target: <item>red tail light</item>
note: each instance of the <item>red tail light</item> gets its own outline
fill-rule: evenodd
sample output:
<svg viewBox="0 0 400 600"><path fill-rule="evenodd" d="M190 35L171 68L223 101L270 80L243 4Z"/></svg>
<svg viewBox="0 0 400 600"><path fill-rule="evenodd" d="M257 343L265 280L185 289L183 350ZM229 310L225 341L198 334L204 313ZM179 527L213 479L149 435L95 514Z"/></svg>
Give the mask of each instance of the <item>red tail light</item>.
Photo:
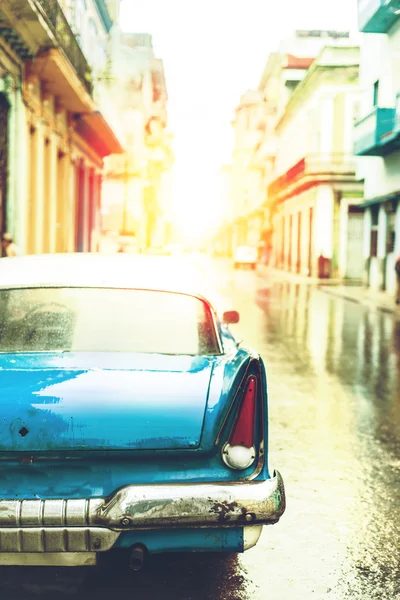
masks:
<svg viewBox="0 0 400 600"><path fill-rule="evenodd" d="M230 437L229 442L232 446L240 445L249 448L254 447L255 418L256 408L257 386L257 378L254 376L250 376L247 381L243 399L238 416Z"/></svg>
<svg viewBox="0 0 400 600"><path fill-rule="evenodd" d="M229 468L237 470L243 470L248 468L254 463L257 454L254 442L257 394L257 378L251 375L247 380L241 405L238 413L237 418L230 435L229 439L222 449L222 459Z"/></svg>

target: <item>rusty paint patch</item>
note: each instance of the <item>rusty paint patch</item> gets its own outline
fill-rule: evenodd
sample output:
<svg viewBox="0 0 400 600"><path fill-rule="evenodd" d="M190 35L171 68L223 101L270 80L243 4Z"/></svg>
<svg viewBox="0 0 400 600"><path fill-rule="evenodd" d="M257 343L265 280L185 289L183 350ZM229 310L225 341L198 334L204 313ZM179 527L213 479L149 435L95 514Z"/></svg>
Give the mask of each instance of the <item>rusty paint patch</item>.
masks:
<svg viewBox="0 0 400 600"><path fill-rule="evenodd" d="M237 502L216 502L210 507L210 512L218 515L218 522L226 522L231 520L231 516L237 514L238 518L242 517L245 518L246 513L246 509L242 507L241 508Z"/></svg>

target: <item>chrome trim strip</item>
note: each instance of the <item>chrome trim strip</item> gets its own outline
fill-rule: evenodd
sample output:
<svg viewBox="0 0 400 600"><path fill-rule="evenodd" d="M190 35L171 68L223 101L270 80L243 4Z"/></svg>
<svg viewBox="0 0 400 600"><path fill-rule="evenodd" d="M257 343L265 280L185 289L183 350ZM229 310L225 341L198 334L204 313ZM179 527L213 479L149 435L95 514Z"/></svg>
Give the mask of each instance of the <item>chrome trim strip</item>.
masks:
<svg viewBox="0 0 400 600"><path fill-rule="evenodd" d="M95 499L54 499L0 500L0 528L22 528L37 527L48 528L59 527L63 528L74 527L88 527L90 519L90 514L95 512L97 507L101 506L104 501L100 498Z"/></svg>
<svg viewBox="0 0 400 600"><path fill-rule="evenodd" d="M253 524L272 524L279 520L285 509L285 491L281 475L277 471L273 478L262 481L248 481L205 484L201 483L162 485L128 486L119 490L108 499L91 516L91 525L107 527L120 531L134 529L152 529L188 527L204 528L211 527L238 527Z"/></svg>
<svg viewBox="0 0 400 600"><path fill-rule="evenodd" d="M15 552L3 553L0 552L0 566L39 566L43 567L47 566L52 567L75 567L96 566L96 554L90 552L80 553L76 552L61 553L63 552L51 553L13 553Z"/></svg>
<svg viewBox="0 0 400 600"><path fill-rule="evenodd" d="M130 485L120 489L107 498L88 499L12 500L0 500L0 553L13 553L102 552L112 548L122 531L173 529L190 527L197 528L241 527L276 523L285 511L285 493L283 481L278 471L273 478L262 481L247 481L216 483L188 483L148 485Z"/></svg>
<svg viewBox="0 0 400 600"><path fill-rule="evenodd" d="M54 527L45 528L29 527L18 528L0 528L0 553L21 553L63 553L80 552L84 553L106 551L112 548L120 535L120 532L114 531L106 528L98 527L83 528L79 527L62 528Z"/></svg>

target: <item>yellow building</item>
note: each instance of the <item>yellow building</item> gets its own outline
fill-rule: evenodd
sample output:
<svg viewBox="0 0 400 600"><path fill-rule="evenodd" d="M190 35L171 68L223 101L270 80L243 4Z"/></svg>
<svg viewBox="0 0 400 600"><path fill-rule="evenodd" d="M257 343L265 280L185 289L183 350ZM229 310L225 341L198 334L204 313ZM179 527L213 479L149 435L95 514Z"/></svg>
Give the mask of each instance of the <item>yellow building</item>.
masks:
<svg viewBox="0 0 400 600"><path fill-rule="evenodd" d="M167 92L162 60L155 57L150 34L122 33L116 22L112 32L113 48L111 56L112 71L114 79L111 86L118 110L123 117L125 128L125 141L126 154L121 156L112 156L106 161L105 180L105 193L103 197L102 220L104 231L123 231L136 236L139 247L143 249L168 243L168 210L165 190L168 186L166 181L172 162L171 137L166 128L167 122Z"/></svg>
<svg viewBox="0 0 400 600"><path fill-rule="evenodd" d="M353 124L357 113L359 98L358 80L359 64L359 47L326 46L313 62L301 84L296 87L275 127L276 142L277 146L274 173L268 187L268 201L273 213L274 245L274 264L280 268L304 275L361 279L363 270L362 246L363 242L363 210L360 206L363 194L363 183L357 179L355 161L353 155Z"/></svg>
<svg viewBox="0 0 400 600"><path fill-rule="evenodd" d="M12 216L7 225L23 252L32 253L97 250L103 159L112 152L122 152L121 146L107 122L97 108L93 95L91 70L59 3L45 0L31 2L24 0L19 3L20 11L15 13L13 0L3 0L1 8L1 31L9 30L11 36L29 49L30 55L23 63L23 76L21 84L23 102L18 114L20 125L15 168L24 183L21 187L18 201L9 212Z"/></svg>
<svg viewBox="0 0 400 600"><path fill-rule="evenodd" d="M360 216L354 207L362 186L355 184L354 163L351 159L351 138L349 124L353 114L354 94L357 94L357 76L347 64L348 59L349 33L333 31L296 31L292 36L282 42L277 51L270 54L257 91L247 92L241 99L234 122L235 136L230 192L231 222L223 224L224 247L233 250L239 244L259 244L260 256L264 261L305 274L316 274L318 257L322 251L334 274L357 274L360 265L347 263L347 256L354 254L346 240L348 224L350 231L358 231ZM312 194L323 192L319 186L320 172L314 173L318 163L335 176L330 181L331 188L343 184L339 191L343 200L334 215L334 233L329 234L329 201L316 201ZM315 59L325 46L332 47L333 61L344 59L342 74L344 83L338 74L340 65L332 64L333 69L318 67L317 72L323 71L320 80L314 73L310 79ZM297 189L286 185L286 181L301 180L306 176L314 179L313 190L304 195L297 195ZM336 117L342 110L343 93L347 98L342 122ZM333 81L326 84L325 80L334 72ZM320 118L322 103L326 113ZM347 211L349 205L352 211L348 221ZM328 95L326 101L320 97L324 94ZM335 133L331 131L334 120ZM335 244L334 249L328 240ZM332 111L335 102L334 117Z"/></svg>

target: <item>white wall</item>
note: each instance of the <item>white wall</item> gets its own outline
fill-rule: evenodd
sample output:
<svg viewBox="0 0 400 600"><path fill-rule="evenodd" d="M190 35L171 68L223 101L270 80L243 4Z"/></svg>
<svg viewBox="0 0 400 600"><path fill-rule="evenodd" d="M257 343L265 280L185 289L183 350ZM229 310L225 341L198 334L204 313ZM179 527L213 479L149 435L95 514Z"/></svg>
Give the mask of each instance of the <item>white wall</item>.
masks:
<svg viewBox="0 0 400 600"><path fill-rule="evenodd" d="M340 221L339 229L340 235L338 257L338 267L339 277L345 277L346 273L348 234L348 208L351 201L348 199L343 198L340 203L339 216L339 223Z"/></svg>
<svg viewBox="0 0 400 600"><path fill-rule="evenodd" d="M302 158L309 154L331 154L333 149L334 113L334 98L341 93L346 93L346 108L344 124L335 124L344 128L344 139L343 152L353 153L353 143L354 115L357 109L358 99L358 90L354 84L339 84L325 82L321 84L304 103L298 110L294 111L278 129L278 134L276 166L277 177L286 171Z"/></svg>
<svg viewBox="0 0 400 600"><path fill-rule="evenodd" d="M351 155L354 153L354 127L360 116L360 93L358 88L352 93L349 91L345 99L346 108L345 109L344 138L344 153Z"/></svg>
<svg viewBox="0 0 400 600"><path fill-rule="evenodd" d="M391 193L396 192L400 189L400 150L384 158L378 157L361 157L357 159L357 176L365 181L364 195L366 199L370 199L386 195Z"/></svg>
<svg viewBox="0 0 400 600"><path fill-rule="evenodd" d="M360 83L361 95L360 118L369 114L373 109L373 85L378 80L380 81L379 88L379 105L383 107L389 107L394 106L394 100L392 92L390 59L388 37L383 34L363 34L361 42L360 69Z"/></svg>
<svg viewBox="0 0 400 600"><path fill-rule="evenodd" d="M381 259L385 258L386 252L386 214L383 206L380 206L378 217L378 242L377 257Z"/></svg>
<svg viewBox="0 0 400 600"><path fill-rule="evenodd" d="M322 255L326 258L332 258L333 252L333 226L334 204L334 193L332 187L328 185L322 185L317 188L317 196L315 206L314 235L315 245L315 250L318 256Z"/></svg>
<svg viewBox="0 0 400 600"><path fill-rule="evenodd" d="M396 96L400 91L400 18L392 27L388 33L388 48L390 60L386 61L388 66L384 65L386 77L391 80L391 93L394 102L395 100ZM391 106L395 106L393 102Z"/></svg>
<svg viewBox="0 0 400 600"><path fill-rule="evenodd" d="M396 257L400 255L400 202L397 207L396 218L395 224L397 235L396 234L395 247L395 253Z"/></svg>
<svg viewBox="0 0 400 600"><path fill-rule="evenodd" d="M400 91L400 19L387 34L363 34L362 38L361 53L360 79L361 95L360 118L366 117L373 109L373 85L379 79L379 87L378 106L386 108L394 108L396 103L396 96ZM357 174L359 178L365 180L365 199L384 196L400 189L400 150L384 158L378 157L360 157L357 162Z"/></svg>
<svg viewBox="0 0 400 600"><path fill-rule="evenodd" d="M368 207L364 213L364 234L363 239L363 255L364 259L369 258L371 249L371 228L372 224L371 211Z"/></svg>

